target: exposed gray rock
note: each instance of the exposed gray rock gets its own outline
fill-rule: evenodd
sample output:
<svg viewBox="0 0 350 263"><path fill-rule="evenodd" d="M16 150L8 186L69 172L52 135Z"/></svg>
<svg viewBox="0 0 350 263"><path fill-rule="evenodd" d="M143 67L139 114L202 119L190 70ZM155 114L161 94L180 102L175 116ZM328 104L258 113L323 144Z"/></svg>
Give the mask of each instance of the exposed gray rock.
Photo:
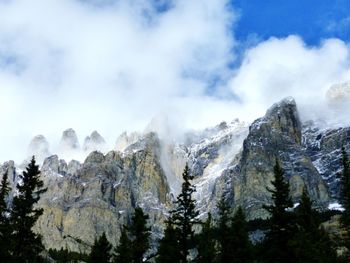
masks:
<svg viewBox="0 0 350 263"><path fill-rule="evenodd" d="M324 131L308 123L302 127L294 100L289 98L271 107L264 116L250 125L249 130L246 124L235 121L231 123L222 123L212 128L187 134L185 139L178 143L161 140L155 132L132 136L125 134L120 137L119 151L111 151L106 154L93 150L82 163L73 160L67 163L56 155L46 158L41 168L45 186L49 188L38 204L44 208L44 214L40 218L35 229L42 234L47 248L57 248L66 247L75 251L88 251L95 237L104 232L112 243L116 244L120 234L120 227L129 221L135 207L140 206L149 214L153 240L160 236L164 221L181 184L181 175L186 161L190 165L197 191L195 194L202 217L211 210L214 216L217 214L217 202L223 195L234 209L240 204L248 214L248 218L267 217L266 211L262 209L262 205L271 202L271 195L266 189L273 179L273 167L277 157L285 170L285 178L290 181L292 200L298 203L303 187L307 188L316 205L321 208L326 207L329 201L329 187L332 193L337 191L336 173L341 169L339 151L342 144L350 151L350 141L349 128ZM62 139L69 149L79 149L79 144L74 130L67 130ZM0 166L0 173L8 169L12 186L19 180L13 161ZM95 137L94 141L103 141L96 135L90 137Z"/></svg>
<svg viewBox="0 0 350 263"><path fill-rule="evenodd" d="M316 128L312 122L307 122L303 128L303 145L306 149L308 155L317 169L328 186L332 197L337 198L339 194L339 175L342 171L341 152L341 148L344 147L349 154L350 152L350 128L340 128L331 130L327 130Z"/></svg>
<svg viewBox="0 0 350 263"><path fill-rule="evenodd" d="M59 148L60 152L64 152L74 150L76 150L80 148L80 144L79 143L78 138L75 131L74 130L70 128L70 129L65 130L62 135L59 145Z"/></svg>
<svg viewBox="0 0 350 263"><path fill-rule="evenodd" d="M122 152L129 146L135 143L142 137L139 133L135 132L133 132L129 134L127 132L123 132L117 139L115 149L118 151Z"/></svg>
<svg viewBox="0 0 350 263"><path fill-rule="evenodd" d="M106 142L104 138L96 131L93 131L89 137L88 135L85 139L83 146L83 150L86 152L99 151L104 152L107 148Z"/></svg>
<svg viewBox="0 0 350 263"><path fill-rule="evenodd" d="M288 98L279 103L274 105L269 109L264 117L257 120L250 126L248 138L244 141L242 155L239 164L236 168L231 170L231 174L233 195L233 202L235 206L240 205L245 208L251 218L267 216L266 211L262 209L262 205L271 202L271 194L267 191L267 187L272 187L271 182L273 179L273 167L277 157L282 163L282 165L285 170L285 175L291 186L291 192L294 202L298 201L301 195L303 187L306 187L309 192L312 199L316 201L319 206L326 205L329 200L328 192L326 185L301 144L302 139L301 126L300 121L295 103L293 99Z"/></svg>
<svg viewBox="0 0 350 263"><path fill-rule="evenodd" d="M45 210L37 225L37 231L43 233L45 246L56 248L67 247L76 251L88 251L95 236L99 235L104 231L111 242L115 245L119 237L120 226L129 221L135 207L140 205L151 216L150 222L154 235L159 235L170 200L168 182L159 162L160 144L156 134L151 134L143 139L139 144L133 146L137 151L131 150L125 155L112 151L105 155L99 152L91 152L82 165L75 161L70 162L68 167L61 164L56 155L46 159L42 168L45 183L49 188L39 203ZM77 242L78 237L83 243Z"/></svg>

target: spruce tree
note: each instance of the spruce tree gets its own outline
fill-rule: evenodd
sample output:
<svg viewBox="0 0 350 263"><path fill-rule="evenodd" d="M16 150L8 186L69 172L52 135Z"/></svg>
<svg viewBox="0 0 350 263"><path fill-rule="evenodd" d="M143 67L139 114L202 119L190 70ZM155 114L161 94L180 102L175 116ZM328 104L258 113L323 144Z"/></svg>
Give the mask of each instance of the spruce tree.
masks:
<svg viewBox="0 0 350 263"><path fill-rule="evenodd" d="M232 219L231 228L230 235L231 233L231 242L230 244L232 252L233 258L232 262L239 263L247 263L252 262L253 257L252 256L252 245L249 239L248 227L244 213L242 208L238 206L238 208Z"/></svg>
<svg viewBox="0 0 350 263"><path fill-rule="evenodd" d="M95 239L91 252L89 256L89 263L96 263L94 262L101 263L109 263L111 259L111 252L112 246L107 239L105 234L103 231L103 233L99 239Z"/></svg>
<svg viewBox="0 0 350 263"><path fill-rule="evenodd" d="M166 227L164 233L164 237L160 240L156 261L158 263L166 263L170 262L174 263L178 263L181 261L181 257L179 245L179 231L175 228L173 223L170 218L166 223Z"/></svg>
<svg viewBox="0 0 350 263"><path fill-rule="evenodd" d="M290 242L291 249L292 249L295 257L299 263L320 263L335 262L336 254L331 242L327 234L320 226L320 222L317 217L317 213L312 207L312 202L310 198L306 189L304 188L299 206L295 210L295 218L297 226L295 230L295 234L293 238Z"/></svg>
<svg viewBox="0 0 350 263"><path fill-rule="evenodd" d="M230 208L227 203L224 197L225 196L222 196L218 204L218 214L219 214L217 231L216 232L218 243L218 251L217 262L231 262L235 259L233 259L232 246L231 247L232 242L232 238L230 228L230 220L231 222L230 213Z"/></svg>
<svg viewBox="0 0 350 263"><path fill-rule="evenodd" d="M16 187L17 187L18 194L13 199L12 209L10 219L13 229L11 241L13 242L12 249L13 262L19 262L23 263L30 262L42 262L40 254L44 249L40 235L33 232L32 228L38 219L43 214L43 209L39 208L35 208L35 204L37 204L41 196L47 189L43 187L43 182L40 178L40 173L38 165L36 165L34 157L33 157L23 174L19 176L20 180Z"/></svg>
<svg viewBox="0 0 350 263"><path fill-rule="evenodd" d="M277 159L274 168L274 181L271 182L275 189L266 188L272 195L273 205L262 206L270 213L270 226L265 238L265 251L266 261L271 263L290 262L294 262L293 255L288 242L292 239L295 228L291 213L286 211L294 206L293 205L290 195L289 188L289 183L284 178L284 172Z"/></svg>
<svg viewBox="0 0 350 263"><path fill-rule="evenodd" d="M132 257L132 263L139 263L143 262L145 254L149 248L149 242L150 232L151 228L147 226L147 221L150 217L144 213L140 207L136 207L135 210L130 227L128 228L129 232L132 242L131 241Z"/></svg>
<svg viewBox="0 0 350 263"><path fill-rule="evenodd" d="M124 225L121 231L121 235L119 239L119 243L116 248L113 257L113 262L116 263L128 263L132 262L132 258L131 241L128 236L127 229L126 225L125 227Z"/></svg>
<svg viewBox="0 0 350 263"><path fill-rule="evenodd" d="M349 158L347 152L346 153L344 146L342 149L342 159L343 171L341 175L341 177L340 184L341 182L339 200L344 210L341 216L341 223L345 231L344 244L346 248L350 251L350 165ZM349 253L349 259L350 257L350 252Z"/></svg>
<svg viewBox="0 0 350 263"><path fill-rule="evenodd" d="M214 234L214 229L211 215L209 212L207 220L204 223L202 227L201 233L197 235L198 243L198 255L196 259L196 262L201 263L211 263L215 261L216 255L216 244Z"/></svg>
<svg viewBox="0 0 350 263"><path fill-rule="evenodd" d="M193 226L199 223L199 221L197 218L199 214L198 210L196 208L196 202L192 196L196 189L191 183L193 176L190 175L190 171L187 163L182 175L183 178L182 189L175 202L175 209L170 212L172 217L173 223L178 232L179 236L179 250L181 257L180 262L184 263L188 261L188 257L190 250L195 248L196 246Z"/></svg>
<svg viewBox="0 0 350 263"><path fill-rule="evenodd" d="M1 181L0 188L0 256L1 262L11 262L10 252L10 248L11 232L11 228L8 214L10 211L7 204L7 198L11 189L9 185L8 178L8 172L6 171L3 176Z"/></svg>

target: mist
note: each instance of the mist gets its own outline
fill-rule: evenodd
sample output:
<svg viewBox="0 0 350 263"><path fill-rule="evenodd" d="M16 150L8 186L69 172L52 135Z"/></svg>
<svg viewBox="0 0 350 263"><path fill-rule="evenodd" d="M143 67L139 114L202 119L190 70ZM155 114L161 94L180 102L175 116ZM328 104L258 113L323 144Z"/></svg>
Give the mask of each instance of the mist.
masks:
<svg viewBox="0 0 350 263"><path fill-rule="evenodd" d="M299 36L291 36L281 39L273 38L243 47L234 37L234 26L239 17L239 12L230 7L227 0L190 1L182 0L172 2L147 0L139 1L85 1L61 0L39 1L12 0L0 2L0 108L2 127L0 134L0 160L24 160L30 139L35 135L42 134L46 136L51 145L57 145L63 129L75 128L81 143L93 130L98 130L104 137L112 150L118 135L124 131L143 131L155 116L164 115L170 120L172 133L178 134L190 129L200 129L237 118L248 121L263 115L269 106L287 96L293 96L297 101L303 120L321 118L333 121L333 125L347 125L350 110L349 103L343 104L342 110L329 104L326 95L330 85L350 80L349 45L338 39L326 39L318 46L307 46ZM340 120L334 121L334 115Z"/></svg>

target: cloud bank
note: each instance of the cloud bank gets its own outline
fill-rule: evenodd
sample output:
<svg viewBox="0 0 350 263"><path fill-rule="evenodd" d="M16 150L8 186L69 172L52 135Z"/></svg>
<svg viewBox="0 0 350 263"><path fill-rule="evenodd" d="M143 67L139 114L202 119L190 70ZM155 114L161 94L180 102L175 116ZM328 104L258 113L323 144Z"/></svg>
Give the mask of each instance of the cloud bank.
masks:
<svg viewBox="0 0 350 263"><path fill-rule="evenodd" d="M299 104L309 112L305 118L311 116L318 104L325 105L325 93L331 84L350 80L348 44L336 39L327 39L318 47L306 46L299 37L293 36L283 39L272 38L247 49L244 54L235 54L236 47L240 45L234 38L234 26L238 16L225 0L202 0L157 1L148 0L136 1L97 1L58 0L42 1L9 0L0 2L0 111L3 125L0 134L0 160L24 158L27 145L31 137L37 134L43 134L48 137L50 142L55 143L64 129L74 127L81 139L96 129L112 144L123 130L142 130L155 115L166 114L176 125L176 129L201 128L238 117L251 120L262 115L271 104L286 96L294 96ZM232 64L237 64L237 57L243 57L239 67L233 68Z"/></svg>

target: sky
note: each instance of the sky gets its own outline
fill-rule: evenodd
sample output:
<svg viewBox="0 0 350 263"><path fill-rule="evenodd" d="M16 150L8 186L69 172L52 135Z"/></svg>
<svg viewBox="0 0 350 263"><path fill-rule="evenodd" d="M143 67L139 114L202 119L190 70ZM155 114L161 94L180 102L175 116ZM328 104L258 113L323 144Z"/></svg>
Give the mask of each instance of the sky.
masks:
<svg viewBox="0 0 350 263"><path fill-rule="evenodd" d="M174 134L190 129L198 129L239 118L248 122L263 115L269 106L287 96L292 96L296 99L303 119L338 116L337 125L347 125L348 105L342 105L343 115L331 107L327 98L327 90L334 84L350 81L350 59L349 55L350 27L350 2L343 0L304 1L270 0L263 1L255 0L136 0L0 0L0 110L2 126L0 133L0 161L24 158L30 139L37 134L44 134L53 146L57 144L63 130L74 127L81 141L94 130L98 130L107 140L112 148L118 135L124 131L142 131L152 119L167 119Z"/></svg>

